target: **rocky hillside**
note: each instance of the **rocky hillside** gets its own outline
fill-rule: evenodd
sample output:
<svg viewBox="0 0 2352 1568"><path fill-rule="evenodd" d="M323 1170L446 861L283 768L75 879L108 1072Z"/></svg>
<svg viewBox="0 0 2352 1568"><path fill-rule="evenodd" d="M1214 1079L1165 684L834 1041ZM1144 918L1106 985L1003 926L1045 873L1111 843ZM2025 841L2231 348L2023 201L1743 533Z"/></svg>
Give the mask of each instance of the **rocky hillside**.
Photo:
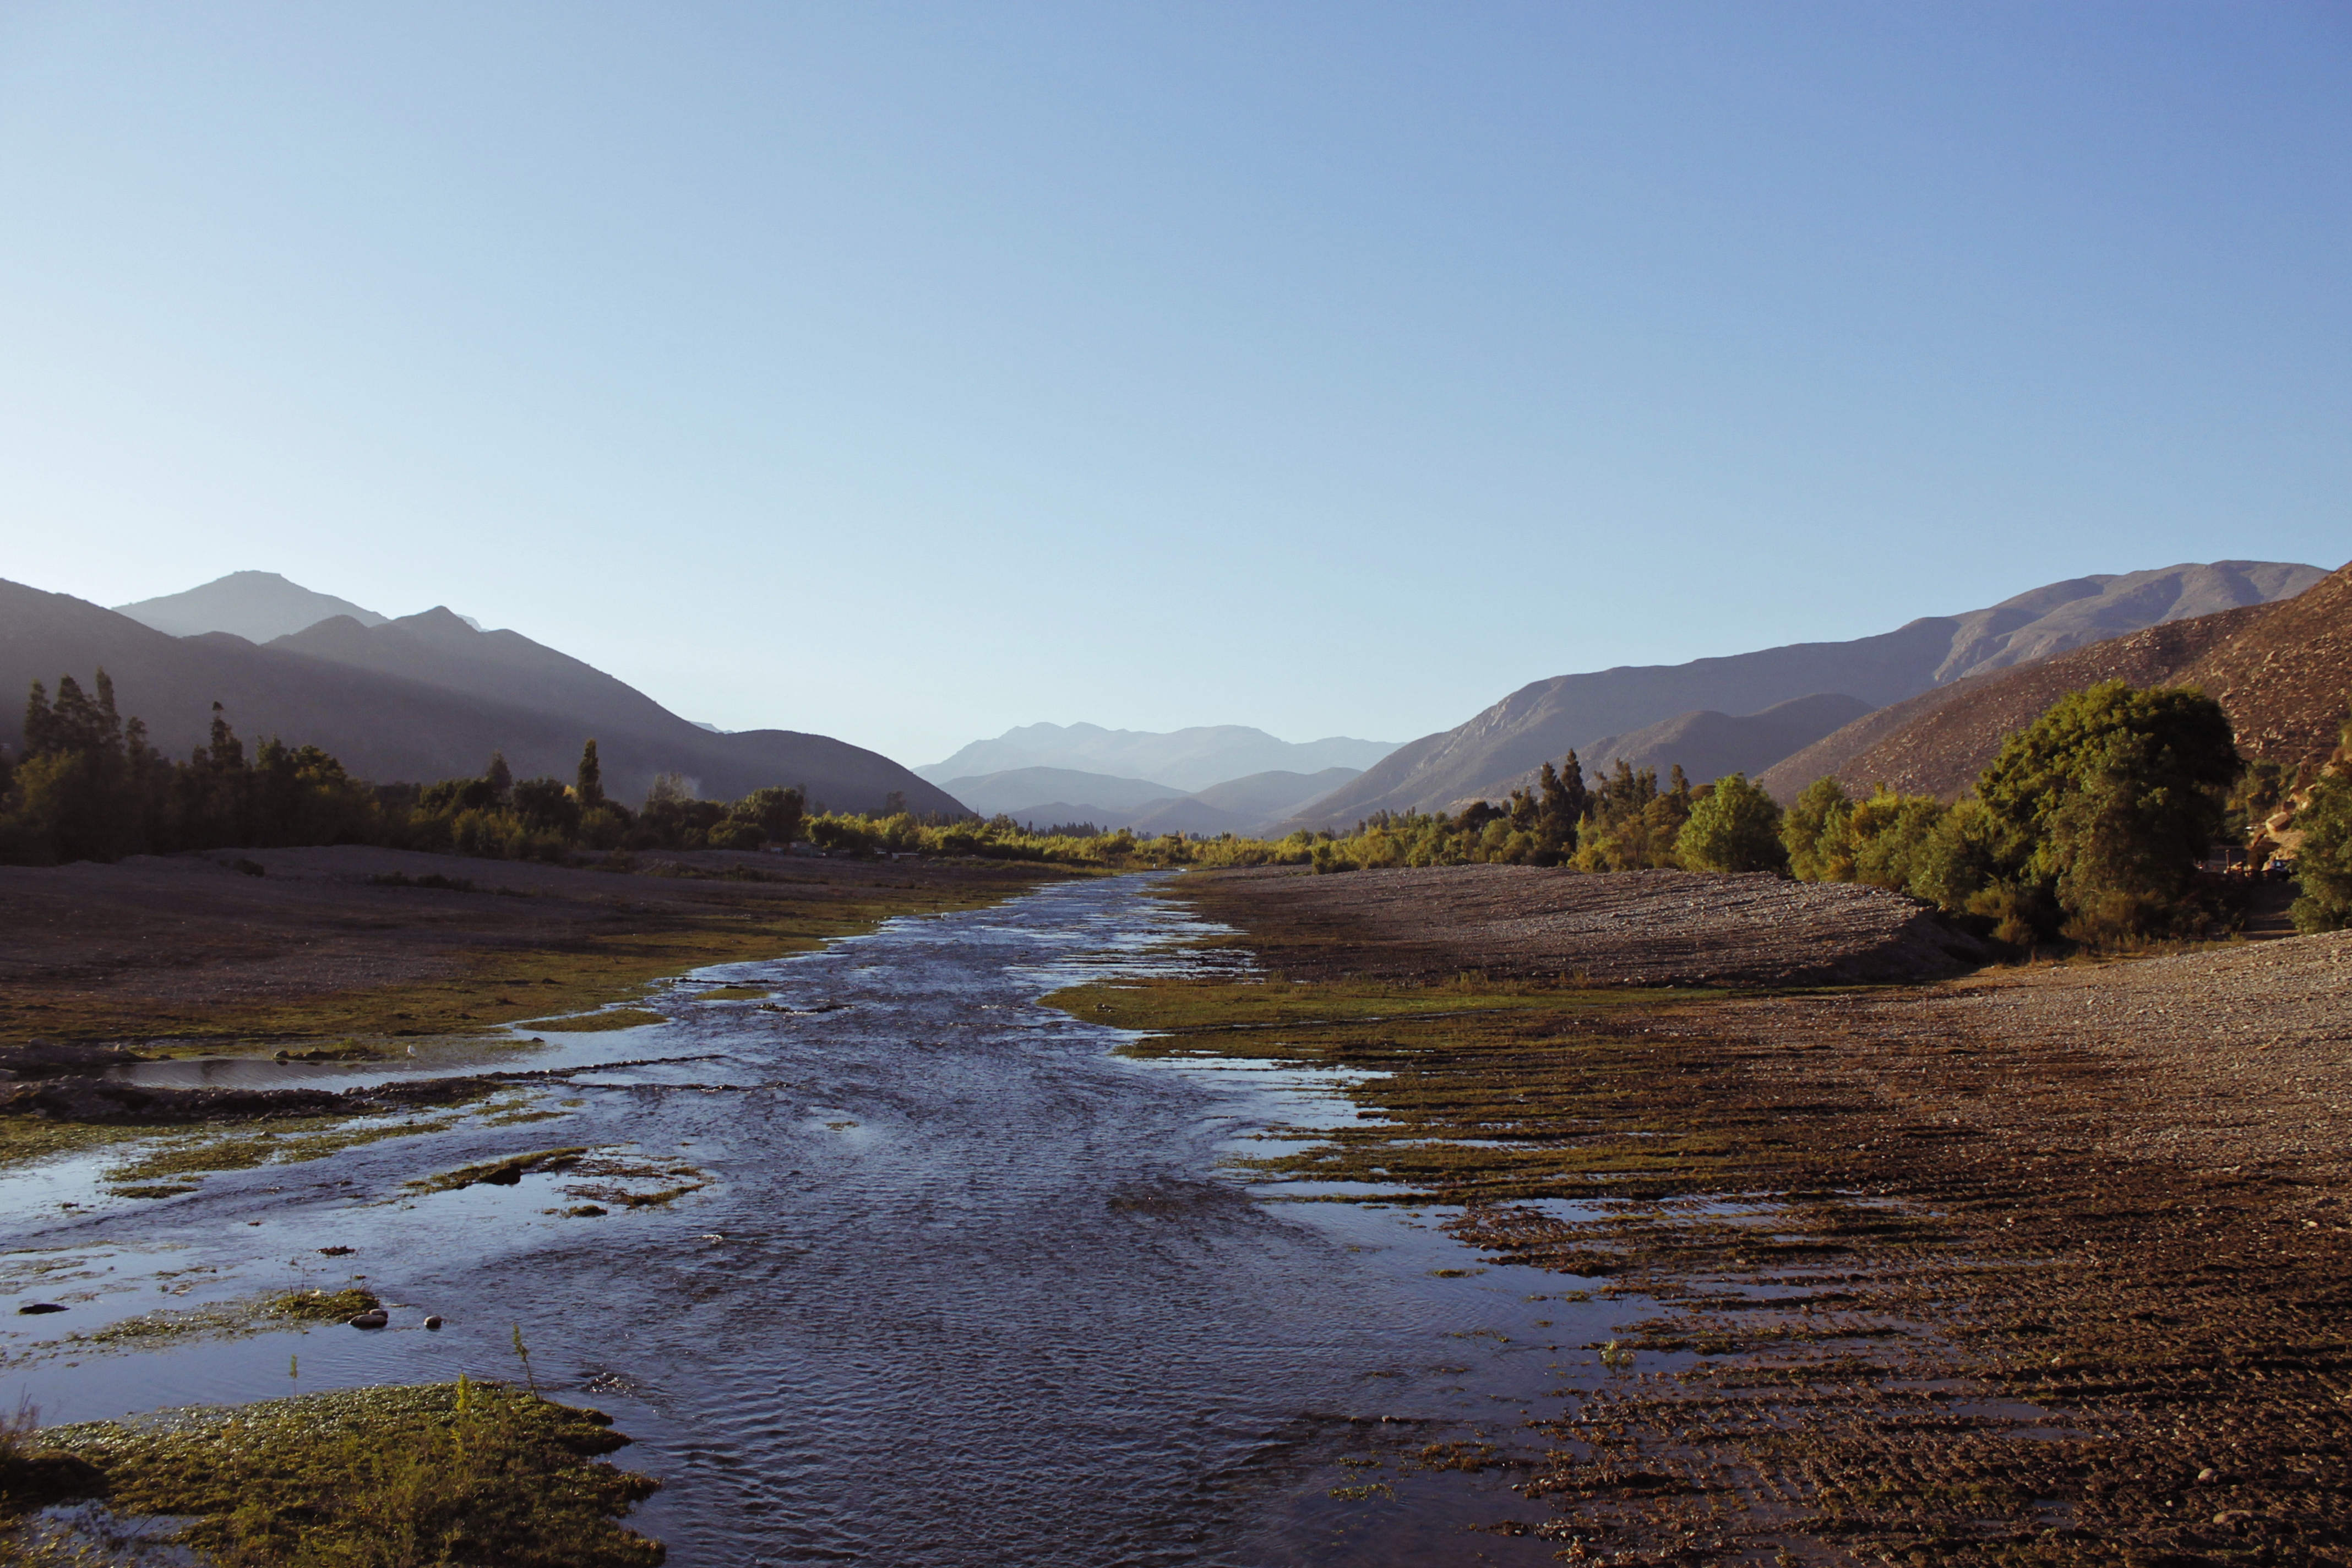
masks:
<svg viewBox="0 0 2352 1568"><path fill-rule="evenodd" d="M1406 744L1284 826L1311 827L1350 824L1375 812L1445 809L1467 798L1498 798L1544 762L1575 748L1590 766L1607 764L1607 746L1634 732L1705 713L1755 717L1781 704L1834 694L1876 709L1941 687L2142 627L2275 600L2302 591L2326 574L2321 568L2294 563L2227 561L2054 582L1980 610L1917 619L1890 633L1843 642L1800 644L1673 666L1633 667L1554 678L1525 687L1456 728ZM1742 752L1748 769L1762 768L1778 759ZM1823 731L1791 737L1792 750Z"/></svg>
<svg viewBox="0 0 2352 1568"><path fill-rule="evenodd" d="M2352 690L2352 566L2346 566L2292 598L2157 626L2020 668L1971 677L1866 716L1769 769L1759 782L1784 801L1821 776L1837 775L1853 791L1884 783L1901 791L1956 798L1969 787L2009 734L2031 722L2062 695L2106 679L2121 679L2136 686L2184 684L2199 687L2220 700L2237 729L2241 751L2250 757L2294 765L2317 764L2332 753Z"/></svg>

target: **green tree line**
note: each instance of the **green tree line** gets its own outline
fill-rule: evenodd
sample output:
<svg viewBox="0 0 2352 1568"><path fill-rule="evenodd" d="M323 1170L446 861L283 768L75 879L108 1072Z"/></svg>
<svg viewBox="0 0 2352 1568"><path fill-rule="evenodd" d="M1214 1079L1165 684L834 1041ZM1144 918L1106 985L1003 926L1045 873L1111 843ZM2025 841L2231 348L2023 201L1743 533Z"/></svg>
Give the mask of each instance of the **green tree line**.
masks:
<svg viewBox="0 0 2352 1568"><path fill-rule="evenodd" d="M0 759L0 862L38 864L224 847L360 843L494 858L560 860L581 854L653 849L750 849L803 839L834 855L921 854L1111 868L1297 864L1326 871L1501 862L1598 872L1676 868L1876 884L1981 921L1998 937L2021 945L2056 936L2102 943L2186 930L2198 864L2213 841L2243 834L2292 792L2278 768L2243 764L2221 706L2193 689L2135 689L2116 680L2066 696L2015 735L1958 804L1881 789L1857 800L1833 777L1811 784L1786 812L1742 773L1693 787L1676 765L1665 780L1622 761L1591 782L1573 751L1501 803L1474 802L1455 813L1379 814L1347 833L1297 833L1285 839L1155 837L1068 826L1036 832L1011 821L808 811L801 790L771 786L732 802L696 800L683 780L665 774L635 811L606 796L593 739L572 779L516 779L497 753L481 776L423 784L371 785L320 749L265 739L249 752L215 704L208 741L181 762L159 754L138 720L120 717L112 684L101 670L89 690L66 677L53 698L36 681L27 700L22 752ZM2308 931L2352 924L2352 724L2336 761L2300 795L2297 923Z"/></svg>
<svg viewBox="0 0 2352 1568"><path fill-rule="evenodd" d="M165 757L150 743L142 721L121 717L112 682L102 669L88 690L70 676L60 679L55 698L37 680L28 693L20 752L0 756L0 862L39 865L215 848L363 844L499 858L559 860L582 851L760 847L797 838L804 809L801 790L770 786L733 802L696 800L674 775L658 778L645 805L634 811L604 795L595 741L587 741L574 779L516 779L497 752L481 776L430 784L375 785L352 777L337 759L315 746L290 747L273 736L248 750L215 703L207 742L184 761Z"/></svg>

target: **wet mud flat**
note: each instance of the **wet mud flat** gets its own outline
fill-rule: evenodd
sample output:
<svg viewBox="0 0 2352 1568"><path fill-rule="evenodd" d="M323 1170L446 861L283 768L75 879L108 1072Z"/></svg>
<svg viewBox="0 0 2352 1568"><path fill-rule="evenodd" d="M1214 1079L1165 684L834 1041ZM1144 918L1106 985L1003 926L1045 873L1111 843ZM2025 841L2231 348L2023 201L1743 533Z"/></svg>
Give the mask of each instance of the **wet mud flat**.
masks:
<svg viewBox="0 0 2352 1568"><path fill-rule="evenodd" d="M1558 1388L1494 1454L1518 1495L1548 1511L1538 1529L1571 1562L2333 1563L2352 1561L2352 936L2298 939L2132 962L2003 970L1939 984L1774 994L1612 988L1462 976L1458 944L1434 928L1421 937L1444 956L1422 973L1227 985L1198 980L1107 986L1071 1002L1157 1036L1157 1051L1294 1063L1345 1072L1355 1124L1296 1129L1263 1151L1266 1178L1429 1205L1485 1257L1639 1309L1630 1328L1597 1349L1608 1375ZM1337 968L1348 928L1327 906L1304 915L1240 879L1188 879L1174 890L1236 928L1267 969L1296 975Z"/></svg>

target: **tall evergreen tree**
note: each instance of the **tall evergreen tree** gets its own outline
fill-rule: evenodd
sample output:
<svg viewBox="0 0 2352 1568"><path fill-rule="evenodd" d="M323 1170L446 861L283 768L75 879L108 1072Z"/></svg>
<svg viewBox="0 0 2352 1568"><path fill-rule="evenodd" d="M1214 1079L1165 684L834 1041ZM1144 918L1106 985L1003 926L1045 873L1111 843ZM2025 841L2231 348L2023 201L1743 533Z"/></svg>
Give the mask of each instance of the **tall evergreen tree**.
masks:
<svg viewBox="0 0 2352 1568"><path fill-rule="evenodd" d="M582 810L588 810L603 804L605 799L601 782L601 768L596 740L590 738L585 742L576 774L575 794Z"/></svg>
<svg viewBox="0 0 2352 1568"><path fill-rule="evenodd" d="M1572 749L1557 772L1549 761L1542 764L1539 776L1538 847L1549 855L1571 854L1576 847L1578 823L1587 810L1590 799L1578 756Z"/></svg>
<svg viewBox="0 0 2352 1568"><path fill-rule="evenodd" d="M504 758L501 750L494 752L485 776L490 786L495 801L505 805L510 798L514 781L510 768Z"/></svg>

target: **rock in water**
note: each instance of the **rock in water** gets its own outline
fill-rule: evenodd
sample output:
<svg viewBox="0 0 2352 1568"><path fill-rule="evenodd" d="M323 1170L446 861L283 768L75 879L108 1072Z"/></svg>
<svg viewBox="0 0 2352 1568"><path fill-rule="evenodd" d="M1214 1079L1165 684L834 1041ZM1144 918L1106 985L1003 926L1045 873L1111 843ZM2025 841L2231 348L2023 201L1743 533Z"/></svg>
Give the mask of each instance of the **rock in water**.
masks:
<svg viewBox="0 0 2352 1568"><path fill-rule="evenodd" d="M379 1308L359 1313L347 1320L349 1325L356 1329L368 1330L385 1328L389 1321L388 1312Z"/></svg>

